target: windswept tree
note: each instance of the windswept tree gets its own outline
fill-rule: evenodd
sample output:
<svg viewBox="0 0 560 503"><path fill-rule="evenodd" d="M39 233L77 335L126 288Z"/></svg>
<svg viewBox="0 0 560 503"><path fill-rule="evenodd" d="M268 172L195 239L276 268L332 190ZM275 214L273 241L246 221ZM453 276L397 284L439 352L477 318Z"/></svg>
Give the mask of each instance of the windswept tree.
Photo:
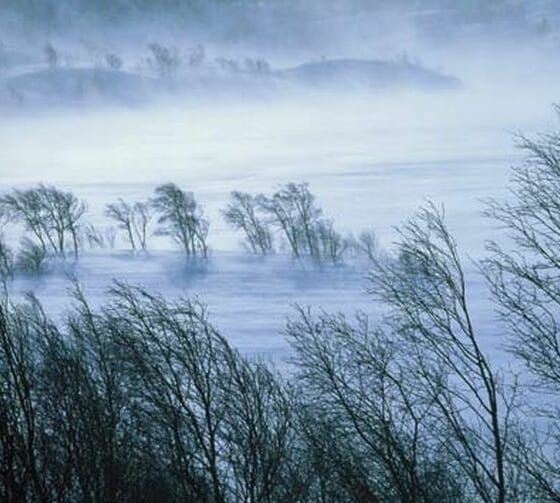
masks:
<svg viewBox="0 0 560 503"><path fill-rule="evenodd" d="M270 197L263 198L262 205L265 210L270 216L273 223L282 233L287 241L294 256L299 257L303 255L309 255L317 258L319 253L316 240L315 229L322 216L322 210L315 203L315 198L306 183L288 183Z"/></svg>
<svg viewBox="0 0 560 503"><path fill-rule="evenodd" d="M379 256L380 251L380 247L375 231L371 230L362 232L356 237L352 238L350 244L353 249L359 254L364 256L368 259L372 261L376 260Z"/></svg>
<svg viewBox="0 0 560 503"><path fill-rule="evenodd" d="M152 206L148 202L143 201L134 203L133 208L133 226L137 242L142 250L147 250L147 241L149 233L150 224L153 218Z"/></svg>
<svg viewBox="0 0 560 503"><path fill-rule="evenodd" d="M127 202L120 197L117 202L108 204L105 211L106 216L116 221L118 227L125 232L131 248L133 251L139 248L143 250L147 250L147 241L150 221L152 220L152 214L150 205L146 202L139 202L132 204Z"/></svg>
<svg viewBox="0 0 560 503"><path fill-rule="evenodd" d="M138 288L115 283L105 306L94 311L79 288L73 293L77 306L59 326L47 318L38 300L31 298L23 305L0 304L0 453L3 464L0 473L0 498L4 501L100 501L147 502L154 501L255 502L298 501L299 488L293 486L293 464L294 418L290 398L281 380L265 366L242 358L210 324L204 307L195 301L183 300L172 303Z"/></svg>
<svg viewBox="0 0 560 503"><path fill-rule="evenodd" d="M194 256L199 255L206 257L208 253L208 247L206 241L208 233L209 224L205 217L202 209L196 201L192 193L181 190L178 186L172 183L157 186L152 204L158 216L158 234L171 237L184 251L187 256Z"/></svg>
<svg viewBox="0 0 560 503"><path fill-rule="evenodd" d="M74 257L78 257L80 243L79 239L81 222L87 206L72 193L63 191L53 186L42 184L34 188L23 190L16 189L2 197L0 204L11 218L14 221L22 223L26 229L32 233L45 253L49 251L56 255L64 257L69 246L73 249Z"/></svg>
<svg viewBox="0 0 560 503"><path fill-rule="evenodd" d="M511 334L510 351L526 368L532 377L531 390L546 394L546 399L535 411L548 426L546 434L541 431L531 448L525 447L523 461L529 472L536 492L535 501L560 501L560 471L558 461L560 454L560 415L556 402L560 394L560 145L560 133L550 133L535 140L521 138L521 148L526 152L526 163L514 168L508 201L488 201L486 214L508 233L508 244L489 243L490 255L483 267L498 305L498 313Z"/></svg>
<svg viewBox="0 0 560 503"><path fill-rule="evenodd" d="M74 254L77 259L79 251L79 232L82 217L86 210L86 206L84 202L80 201L73 193L62 191L53 186L41 184L36 190L39 193L41 204L46 215L47 221L56 238L58 254L64 257L66 248L66 238L69 237Z"/></svg>
<svg viewBox="0 0 560 503"><path fill-rule="evenodd" d="M242 192L235 191L231 193L231 202L223 212L224 220L235 229L242 230L245 234L247 246L254 253L259 253L265 255L273 252L273 235L265 215L263 215L261 207L261 200L262 196L254 195Z"/></svg>
<svg viewBox="0 0 560 503"><path fill-rule="evenodd" d="M40 196L37 190L33 189L15 190L3 196L0 202L4 215L8 215L11 221L17 222L23 224L24 228L32 234L37 240L42 249L46 252L50 246L54 250L58 249L56 243L51 237L50 225L47 220Z"/></svg>
<svg viewBox="0 0 560 503"><path fill-rule="evenodd" d="M397 501L408 502L461 501L463 494L463 475L443 447L448 438L437 438L441 431L435 429L434 416L437 406L434 401L425 399L413 375L405 345L398 342L391 333L373 327L365 314L359 312L354 320L341 315L321 313L316 315L300 307L296 316L288 323L287 332L295 352L293 359L299 391L299 429L304 438L308 459L314 474L313 494L317 501L367 501L374 502Z"/></svg>
<svg viewBox="0 0 560 503"><path fill-rule="evenodd" d="M333 221L324 219L317 226L315 230L319 256L321 260L330 262L334 264L338 264L342 262L345 254L349 247L349 241L334 229Z"/></svg>
<svg viewBox="0 0 560 503"><path fill-rule="evenodd" d="M447 454L468 479L468 494L482 501L503 503L513 497L515 488L511 483L517 476L508 436L513 428L512 412L516 397L515 387L509 389L502 374L493 367L480 344L480 337L474 325L468 299L466 280L457 247L444 222L443 212L432 204L421 210L401 228L396 258L376 260L370 276L370 292L375 299L389 306L387 324L390 330L407 344L408 358L413 361L416 368L413 377L426 402L432 402L436 408L431 412L436 430L447 439L445 446Z"/></svg>
<svg viewBox="0 0 560 503"><path fill-rule="evenodd" d="M267 215L270 222L284 238L294 256L298 258L308 256L319 261L327 260L336 263L341 261L343 254L347 247L347 242L334 229L331 221L323 218L323 211L316 203L315 197L310 191L307 183L288 183L282 187L270 197L260 196L258 200L262 209Z"/></svg>
<svg viewBox="0 0 560 503"><path fill-rule="evenodd" d="M91 224L89 224L83 227L83 236L82 241L85 240L90 248L109 248L114 249L116 237L117 232L115 228L111 226L103 228L99 228Z"/></svg>

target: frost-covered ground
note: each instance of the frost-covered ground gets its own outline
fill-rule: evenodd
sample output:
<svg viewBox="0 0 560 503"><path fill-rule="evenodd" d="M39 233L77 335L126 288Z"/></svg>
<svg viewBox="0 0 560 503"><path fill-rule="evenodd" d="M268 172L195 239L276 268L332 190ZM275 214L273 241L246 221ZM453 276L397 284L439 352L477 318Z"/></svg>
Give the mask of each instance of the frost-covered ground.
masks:
<svg viewBox="0 0 560 503"><path fill-rule="evenodd" d="M156 184L172 181L196 194L211 222L209 242L213 250L208 265L186 264L180 253L171 250L167 242L154 237L149 257L138 257L119 250L86 253L76 265L38 279L18 278L12 286L17 295L32 289L53 315L66 308L69 284L66 273L75 273L95 303L99 303L113 277L146 286L167 295L195 295L209 305L213 320L238 348L280 361L287 355L287 344L281 332L294 303L350 312L356 308L376 311L365 293L367 268L363 264L318 268L283 257L255 258L240 250L240 236L228 230L220 214L232 190L268 192L287 181L307 181L324 209L341 231L356 232L370 227L376 231L383 246L389 248L395 237L394 228L428 198L445 205L448 221L459 242L470 276L470 293L487 347L497 348L505 342L492 323L493 314L481 281L469 260L483 256L485 239L496 236L495 230L480 216L481 198L504 196L510 166L519 160L512 134L519 130L529 134L552 125L554 119L549 105L556 99L545 87L532 93L471 87L463 90L437 93L334 95L308 95L290 99L171 103L139 109L83 109L20 114L0 118L0 184L2 190L45 182L69 189L88 202L88 220L99 225L107 224L103 213L104 205L120 197L132 200L149 196Z"/></svg>

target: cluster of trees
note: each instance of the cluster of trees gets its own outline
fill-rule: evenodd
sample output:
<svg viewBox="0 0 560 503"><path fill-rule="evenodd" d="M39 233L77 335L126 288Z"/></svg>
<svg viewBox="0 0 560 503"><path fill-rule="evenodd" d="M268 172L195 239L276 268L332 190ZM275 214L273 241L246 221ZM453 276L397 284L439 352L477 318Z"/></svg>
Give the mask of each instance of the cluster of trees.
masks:
<svg viewBox="0 0 560 503"><path fill-rule="evenodd" d="M174 46L168 46L157 42L153 42L147 45L148 56L142 58L136 66L138 71L146 71L164 80L172 79L177 73L179 69L183 66L193 69L201 67L206 62L206 50L204 46L199 44L192 48L186 50L186 56L182 57L178 48ZM220 69L232 73L248 73L256 75L265 75L271 72L270 64L262 58L246 58L242 60L219 57L214 60L214 64ZM71 60L69 56L64 58L60 51L49 41L43 48L44 59L49 69L58 68L65 59ZM114 52L108 52L100 59L96 56L96 66L106 68L115 71L119 71L123 68L124 62L121 56Z"/></svg>
<svg viewBox="0 0 560 503"><path fill-rule="evenodd" d="M13 274L16 269L34 274L44 270L48 259L52 257L63 259L70 255L76 259L84 247L95 248L115 247L116 238L120 234L133 252L147 252L150 235L168 236L189 257L207 258L209 250L207 241L209 225L202 208L192 193L183 190L171 182L156 187L153 196L143 201L130 202L122 198L106 206L104 214L116 225L106 228L96 227L85 220L87 205L72 193L44 184L24 190L13 190L0 198L0 278L4 284ZM268 255L280 250L287 250L296 258L310 258L318 262L341 263L345 257L361 255L373 260L379 251L374 232L364 232L357 237L343 236L334 229L332 221L325 218L307 184L287 183L270 196L235 192L231 193L231 201L223 212L226 222L235 229L244 232L244 247L256 254ZM17 253L13 252L2 236L2 228L9 223L19 224L26 231Z"/></svg>
<svg viewBox="0 0 560 503"><path fill-rule="evenodd" d="M369 282L371 296L386 307L384 318L372 322L363 312L351 317L299 308L285 329L293 350L293 372L285 379L262 363L240 356L210 324L204 306L187 299L171 302L143 290L116 282L105 305L94 311L77 286L74 309L60 326L50 321L34 297L16 306L6 299L0 304L0 500L9 502L32 501L392 502L555 502L560 500L560 414L557 402L560 385L560 285L558 281L560 270L560 134L538 142L524 141L530 162L515 171L510 202L489 202L487 214L503 225L512 239L507 248L493 242L482 268L504 323L495 330L509 336L511 354L526 367L524 373L515 377L497 365L485 351L470 304L465 273L457 247L445 224L443 211L429 204L400 228L401 238L393 255L373 258ZM547 400L534 400L534 392L544 393Z"/></svg>
<svg viewBox="0 0 560 503"><path fill-rule="evenodd" d="M192 48L181 51L176 47L153 42L148 45L149 56L141 60L137 66L137 70L146 70L163 79L170 79L174 77L182 66L191 69L201 68L205 63L213 63L207 57L205 46L198 44ZM213 62L217 68L230 73L247 73L255 75L266 75L271 73L271 65L263 58L245 58L241 60L229 58L217 57ZM106 54L105 63L110 69L119 70L122 66L122 60L116 54Z"/></svg>
<svg viewBox="0 0 560 503"><path fill-rule="evenodd" d="M23 190L14 190L0 198L0 231L8 222L16 222L22 224L31 237L26 236L22 239L20 251L16 258L4 240L0 232L0 278L4 281L13 274L14 264L28 270L39 271L48 254L63 258L70 252L77 258L80 246L80 236L81 222L87 206L70 192L63 191L51 186L41 184L35 188Z"/></svg>
<svg viewBox="0 0 560 503"><path fill-rule="evenodd" d="M19 268L28 272L38 272L43 268L47 257L66 258L69 253L76 259L86 243L91 247L114 246L116 232L113 227L103 231L85 222L86 204L71 193L49 185L41 185L23 190L15 189L0 198L0 278L5 281ZM155 219L157 225L154 233L169 237L181 246L187 256L207 256L208 248L206 241L209 227L203 211L196 201L192 193L184 191L174 184L168 183L157 187L151 200L129 203L122 199L107 205L105 215L113 220L126 237L132 250L147 250L147 240L152 230L150 226ZM9 223L20 224L27 233L22 239L19 252L15 255L2 237L1 231Z"/></svg>
<svg viewBox="0 0 560 503"><path fill-rule="evenodd" d="M334 229L332 220L325 218L322 210L317 204L315 196L311 193L307 183L288 183L269 196L262 194L253 194L235 191L231 193L231 201L223 213L226 222L234 228L243 232L245 236L245 247L255 253L266 255L275 252L275 237L279 238L281 248L287 248L295 258L308 257L323 262L340 263L347 253L364 252L370 259L378 252L374 232L364 232L356 238L352 236L344 237Z"/></svg>

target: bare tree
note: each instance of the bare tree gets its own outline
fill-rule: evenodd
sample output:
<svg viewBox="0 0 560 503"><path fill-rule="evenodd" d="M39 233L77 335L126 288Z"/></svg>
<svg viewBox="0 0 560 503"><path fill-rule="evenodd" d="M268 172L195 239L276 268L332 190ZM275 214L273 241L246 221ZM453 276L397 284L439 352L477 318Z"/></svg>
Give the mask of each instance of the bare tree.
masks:
<svg viewBox="0 0 560 503"><path fill-rule="evenodd" d="M229 225L238 230L242 230L245 234L248 246L253 253L259 253L265 255L273 252L273 236L268 224L261 212L260 203L262 196L249 194L242 192L235 191L231 193L231 201L229 205L223 212L224 218Z"/></svg>
<svg viewBox="0 0 560 503"><path fill-rule="evenodd" d="M269 198L262 198L262 207L270 216L273 224L280 230L286 239L294 256L299 257L306 254L316 258L319 253L316 240L315 228L322 215L322 210L315 205L315 200L306 183L289 183L282 187Z"/></svg>
<svg viewBox="0 0 560 503"><path fill-rule="evenodd" d="M486 212L507 234L509 244L489 243L490 256L484 263L483 268L499 307L498 313L511 335L510 350L525 366L532 376L533 392L546 393L546 403L537 409L536 414L543 417L548 431L540 436L524 458L524 464L531 473L537 499L541 501L560 501L560 472L557 468L560 449L559 412L551 397L560 397L560 287L558 280L560 269L560 133L551 133L534 140L520 138L520 147L526 152L526 163L514 168L508 201L489 200Z"/></svg>
<svg viewBox="0 0 560 503"><path fill-rule="evenodd" d="M135 239L134 222L134 206L120 198L117 202L108 204L105 211L105 215L117 222L117 227L125 231L131 247L133 251L137 248Z"/></svg>
<svg viewBox="0 0 560 503"><path fill-rule="evenodd" d="M106 246L105 237L102 231L92 224L87 224L83 229L84 238L87 242L90 248L105 248Z"/></svg>
<svg viewBox="0 0 560 503"><path fill-rule="evenodd" d="M159 227L157 231L160 235L166 235L172 238L184 251L187 256L195 256L199 254L206 258L208 251L206 240L209 226L201 208L196 201L192 193L183 191L172 182L155 188L155 196L151 202L158 215Z"/></svg>
<svg viewBox="0 0 560 503"><path fill-rule="evenodd" d="M49 248L56 255L65 256L67 245L67 238L71 243L74 255L77 259L79 251L79 239L81 219L86 210L86 205L70 192L65 192L51 186L41 184L35 188L24 190L15 190L1 198L0 203L12 220L22 222L28 231L32 233L38 241L42 249L46 254Z"/></svg>
<svg viewBox="0 0 560 503"><path fill-rule="evenodd" d="M54 234L56 238L58 254L64 257L66 247L65 240L67 233L70 237L75 258L78 258L79 248L79 239L81 219L86 210L86 205L70 192L64 192L52 186L40 184L36 190L38 192L42 209L46 217L47 223Z"/></svg>
<svg viewBox="0 0 560 503"><path fill-rule="evenodd" d="M367 316L360 313L353 324L342 315L330 315L323 313L316 317L307 310L299 308L297 317L288 324L288 334L294 348L297 377L301 384L300 413L302 423L299 427L306 439L307 450L311 453L319 477L325 484L319 491L336 494L336 501L403 501L407 502L458 501L462 499L461 474L442 447L447 439L436 437L443 432L434 429L435 402L424 397L413 377L405 347L384 331L371 329ZM337 460L329 464L330 456Z"/></svg>
<svg viewBox="0 0 560 503"><path fill-rule="evenodd" d="M415 357L418 368L415 377L425 390L426 398L437 404L439 431L447 431L451 439L446 446L448 453L467 476L475 496L483 501L504 503L512 492L507 481L514 479L515 464L508 462L509 451L508 434L512 427L515 390L509 393L500 373L493 369L482 349L471 318L464 274L456 245L445 226L442 211L432 205L423 209L400 230L401 237L396 260L376 260L370 276L370 291L374 298L385 303L392 309L388 321L390 328L408 342L411 358Z"/></svg>
<svg viewBox="0 0 560 503"><path fill-rule="evenodd" d="M23 223L26 229L33 234L46 254L49 246L54 251L58 250L57 244L51 236L50 226L47 220L39 192L33 189L26 190L14 190L10 193L3 196L0 202L4 210L4 214L8 215L11 220Z"/></svg>
<svg viewBox="0 0 560 503"><path fill-rule="evenodd" d="M259 195L255 200L263 211L268 217L269 222L279 231L286 241L293 255L298 258L308 256L318 261L329 261L335 264L340 263L349 246L349 241L335 231L332 221L324 218L322 209L316 204L315 196L309 191L308 183L288 183L282 187L270 197Z"/></svg>
<svg viewBox="0 0 560 503"><path fill-rule="evenodd" d="M133 205L133 225L137 240L142 250L147 251L147 241L150 223L153 218L152 208L148 202L138 202Z"/></svg>
<svg viewBox="0 0 560 503"><path fill-rule="evenodd" d="M315 230L318 248L318 256L323 260L332 262L333 264L337 264L341 263L350 245L349 241L339 234L334 228L332 221L328 220L322 220L317 226Z"/></svg>
<svg viewBox="0 0 560 503"><path fill-rule="evenodd" d="M359 234L357 238L353 238L350 243L353 249L360 254L365 256L368 260L374 260L378 258L379 250L379 245L377 237L374 230L364 231Z"/></svg>
<svg viewBox="0 0 560 503"><path fill-rule="evenodd" d="M36 396L34 386L36 379L36 367L33 356L33 339L30 335L28 326L18 314L9 318L4 303L0 303L0 448L2 462L2 470L0 470L0 493L2 500L10 502L34 500L44 502L49 501L45 484L41 477L39 461L37 459L37 438L39 434L36 416Z"/></svg>
<svg viewBox="0 0 560 503"><path fill-rule="evenodd" d="M63 332L47 318L38 301L30 296L25 305L1 307L0 320L0 412L5 420L0 427L0 446L3 456L0 493L5 501L147 501L141 492L143 481L148 479L153 466L149 459L155 455L144 451L140 435L131 434L137 428L134 404L123 389L128 383L124 371L126 367L114 340L105 337L104 318L93 313L78 291L75 295L80 304L78 310L67 319L68 331Z"/></svg>
<svg viewBox="0 0 560 503"><path fill-rule="evenodd" d="M289 468L292 415L288 398L277 377L262 365L249 363L231 349L224 338L209 324L205 308L197 302L186 300L170 303L143 290L116 283L112 291L113 301L106 312L113 337L125 348L124 356L132 371L131 381L137 384L130 393L141 404L156 443L161 449L162 455L172 461L170 469L182 498L193 498L199 501L280 501L282 495L289 494Z"/></svg>

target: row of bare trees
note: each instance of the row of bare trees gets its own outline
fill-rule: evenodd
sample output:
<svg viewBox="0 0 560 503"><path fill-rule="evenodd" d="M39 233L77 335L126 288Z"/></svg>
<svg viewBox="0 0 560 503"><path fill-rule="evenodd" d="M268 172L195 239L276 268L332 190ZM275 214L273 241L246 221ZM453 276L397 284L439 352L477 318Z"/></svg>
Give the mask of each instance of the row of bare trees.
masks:
<svg viewBox="0 0 560 503"><path fill-rule="evenodd" d="M4 283L17 268L30 272L39 272L48 257L66 258L70 252L76 260L85 243L92 247L114 246L116 232L112 227L103 231L85 222L86 204L71 193L49 185L42 184L28 189L15 189L0 198L0 277ZM184 191L174 184L168 183L157 187L153 198L131 204L121 198L117 202L107 205L105 215L116 222L118 229L123 231L132 250L147 250L149 235L153 233L169 237L181 247L187 256L207 256L208 248L206 240L209 226L202 209L195 199L192 193ZM22 238L19 252L15 254L5 241L2 231L8 223L19 224L28 234ZM151 225L154 219L158 225L152 230Z"/></svg>
<svg viewBox="0 0 560 503"><path fill-rule="evenodd" d="M100 311L93 311L78 288L75 293L76 306L62 329L50 321L35 298L19 306L2 305L0 312L0 500L8 502L37 501L164 501L298 501L298 467L290 461L295 440L294 418L288 390L268 367L240 356L208 322L204 307L189 300L171 303L142 290L115 283L108 302Z"/></svg>
<svg viewBox="0 0 560 503"><path fill-rule="evenodd" d="M428 204L400 228L400 240L393 255L373 256L368 288L374 300L384 306L382 318L369 319L365 313L348 316L299 308L285 330L292 347L292 372L284 379L263 363L239 355L209 322L205 307L188 299L171 302L141 289L115 283L104 306L94 310L78 286L74 295L75 308L60 325L51 322L35 298L15 306L5 296L0 308L0 501L62 501L361 502L560 502L560 414L558 404L560 388L560 202L560 134L522 143L529 154L527 164L515 170L509 202L490 201L487 214L508 231L509 245L489 244L490 254L481 267L503 322L493 328L525 371L516 375L489 354L477 323L459 250L445 223L443 209Z"/></svg>
<svg viewBox="0 0 560 503"><path fill-rule="evenodd" d="M208 253L207 239L209 224L202 209L191 192L186 192L173 183L169 183L157 187L153 198L147 201L130 203L121 198L117 202L107 205L105 215L117 222L117 227L124 232L129 243L131 250L147 250L147 243L148 237L151 232L150 226L155 217L158 225L155 231L156 234L170 237L188 256L199 256L206 257Z"/></svg>
<svg viewBox="0 0 560 503"><path fill-rule="evenodd" d="M49 257L65 258L70 254L76 259L83 247L98 248L114 247L119 231L132 251L147 251L149 237L153 235L167 236L182 249L187 257L207 257L209 223L202 208L193 195L172 183L157 186L152 197L142 201L131 202L121 198L106 206L104 213L116 226L103 229L85 222L86 204L72 193L44 184L24 190L15 189L0 198L0 232L9 222L21 225L28 234L21 240L19 252L15 254L0 234L0 278L4 282L11 277L16 269L33 273L42 272ZM224 219L233 229L242 231L245 236L244 246L253 253L267 255L279 250L287 250L296 258L310 258L316 261L340 264L348 255L361 255L373 260L379 251L374 232L365 232L357 237L343 236L334 229L332 221L326 218L306 183L287 183L270 196L233 192L228 206L223 212Z"/></svg>
<svg viewBox="0 0 560 503"><path fill-rule="evenodd" d="M288 249L295 258L308 257L322 262L341 263L347 254L359 252L371 259L377 254L378 250L374 232L364 232L357 238L350 236L344 237L334 229L332 220L324 217L322 208L317 204L315 195L309 191L308 183L289 183L282 186L270 196L235 191L231 193L231 201L223 213L224 218L231 227L244 233L245 238L244 246L254 253L265 255L275 252L275 237L279 241L280 247Z"/></svg>

